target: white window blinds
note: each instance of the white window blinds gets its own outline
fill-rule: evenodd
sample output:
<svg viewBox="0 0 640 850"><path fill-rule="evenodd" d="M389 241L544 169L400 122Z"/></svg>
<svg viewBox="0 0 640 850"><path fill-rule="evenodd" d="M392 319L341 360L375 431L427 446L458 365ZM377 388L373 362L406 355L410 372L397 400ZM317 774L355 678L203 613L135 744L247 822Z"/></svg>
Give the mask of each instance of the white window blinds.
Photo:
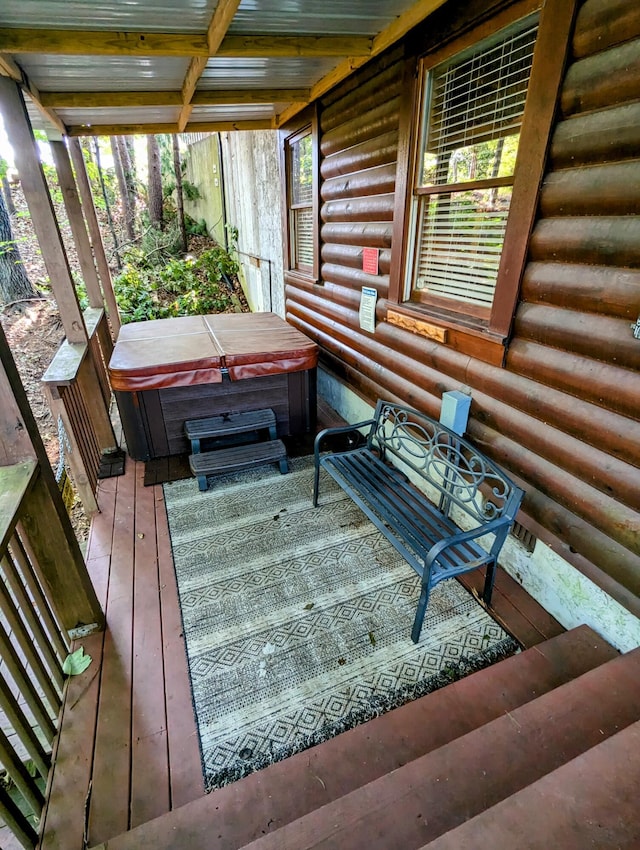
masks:
<svg viewBox="0 0 640 850"><path fill-rule="evenodd" d="M432 69L427 75L424 108L424 127L419 172L415 192L417 230L413 266L413 292L486 307L492 304L511 196L511 186L538 22L528 19Z"/></svg>

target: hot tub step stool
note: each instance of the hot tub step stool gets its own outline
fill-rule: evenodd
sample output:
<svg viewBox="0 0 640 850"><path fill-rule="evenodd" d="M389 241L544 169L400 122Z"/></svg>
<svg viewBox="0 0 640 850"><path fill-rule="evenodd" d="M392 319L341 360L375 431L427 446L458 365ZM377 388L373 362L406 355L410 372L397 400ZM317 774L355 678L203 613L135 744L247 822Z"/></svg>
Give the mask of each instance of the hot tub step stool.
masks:
<svg viewBox="0 0 640 850"><path fill-rule="evenodd" d="M235 436L240 438L252 432L268 431L270 440L276 440L276 418L273 410L268 409L218 415L210 417L185 421L184 426L185 434L190 441L193 455L199 454L201 450L201 441L209 439L229 438Z"/></svg>
<svg viewBox="0 0 640 850"><path fill-rule="evenodd" d="M281 440L277 439L263 442L192 454L189 458L190 469L197 479L200 491L207 491L207 475L220 474L266 465L272 463L278 463L282 475L288 472L288 463L286 449Z"/></svg>

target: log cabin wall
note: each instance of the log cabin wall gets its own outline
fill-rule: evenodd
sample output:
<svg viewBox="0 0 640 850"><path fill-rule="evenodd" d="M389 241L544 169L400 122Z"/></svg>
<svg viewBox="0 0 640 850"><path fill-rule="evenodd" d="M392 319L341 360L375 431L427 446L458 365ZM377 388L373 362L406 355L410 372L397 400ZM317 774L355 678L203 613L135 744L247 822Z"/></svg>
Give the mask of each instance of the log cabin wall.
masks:
<svg viewBox="0 0 640 850"><path fill-rule="evenodd" d="M626 609L640 616L640 344L630 329L640 309L640 16L637 0L588 0L579 4L571 47L511 339L503 365L494 365L386 322L392 254L402 249L391 241L394 230L394 190L405 177L397 167L399 130L412 39L373 66L368 66L323 100L320 111L321 231L321 285L292 281L286 288L288 320L320 343L324 366L373 405L378 396L400 400L438 417L442 392L459 388L473 395L468 435L526 488L522 524ZM361 286L375 286L379 295L375 334L359 329L358 310ZM367 246L380 248L378 276L362 272L362 249ZM447 5L428 32L446 29ZM469 2L468 17L479 6Z"/></svg>

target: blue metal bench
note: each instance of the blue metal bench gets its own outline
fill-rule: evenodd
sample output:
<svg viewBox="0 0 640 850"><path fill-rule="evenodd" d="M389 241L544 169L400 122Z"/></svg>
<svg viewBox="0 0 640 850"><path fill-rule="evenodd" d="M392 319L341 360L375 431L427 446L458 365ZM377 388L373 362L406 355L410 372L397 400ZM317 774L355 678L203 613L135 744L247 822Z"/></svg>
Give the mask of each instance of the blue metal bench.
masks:
<svg viewBox="0 0 640 850"><path fill-rule="evenodd" d="M321 468L331 475L420 576L422 588L411 635L413 642L418 642L431 590L439 581L487 566L483 597L486 604L490 604L498 555L518 510L523 493L494 463L483 455L470 443L438 422L415 410L380 400L373 419L320 432L315 441L315 471L313 503L317 507ZM349 450L324 454L321 447L329 437L367 429L365 444ZM480 545L480 538L485 538L487 549Z"/></svg>

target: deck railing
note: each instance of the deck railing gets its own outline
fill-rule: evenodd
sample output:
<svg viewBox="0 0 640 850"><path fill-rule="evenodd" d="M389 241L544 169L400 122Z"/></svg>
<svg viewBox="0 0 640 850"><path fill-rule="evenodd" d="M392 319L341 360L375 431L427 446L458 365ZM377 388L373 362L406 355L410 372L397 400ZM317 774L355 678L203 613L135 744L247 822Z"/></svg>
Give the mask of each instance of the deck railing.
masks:
<svg viewBox="0 0 640 850"><path fill-rule="evenodd" d="M35 847L38 840L37 827L45 798L44 792L51 763L51 753L62 703L64 679L62 666L69 649L69 640L48 600L48 592L27 531L21 522L31 492L41 472L35 459L0 468L0 658L0 707L2 714L0 733L0 759L10 781L0 785L0 816L25 848Z"/></svg>
<svg viewBox="0 0 640 850"><path fill-rule="evenodd" d="M68 459L75 485L86 513L90 516L98 511L96 497L98 474L103 453L116 446L109 420L105 413L109 408L111 392L106 367L111 355L113 346L104 309L89 308L83 313L89 339L88 345L63 341L42 380L53 416L61 421L69 441L70 449Z"/></svg>

